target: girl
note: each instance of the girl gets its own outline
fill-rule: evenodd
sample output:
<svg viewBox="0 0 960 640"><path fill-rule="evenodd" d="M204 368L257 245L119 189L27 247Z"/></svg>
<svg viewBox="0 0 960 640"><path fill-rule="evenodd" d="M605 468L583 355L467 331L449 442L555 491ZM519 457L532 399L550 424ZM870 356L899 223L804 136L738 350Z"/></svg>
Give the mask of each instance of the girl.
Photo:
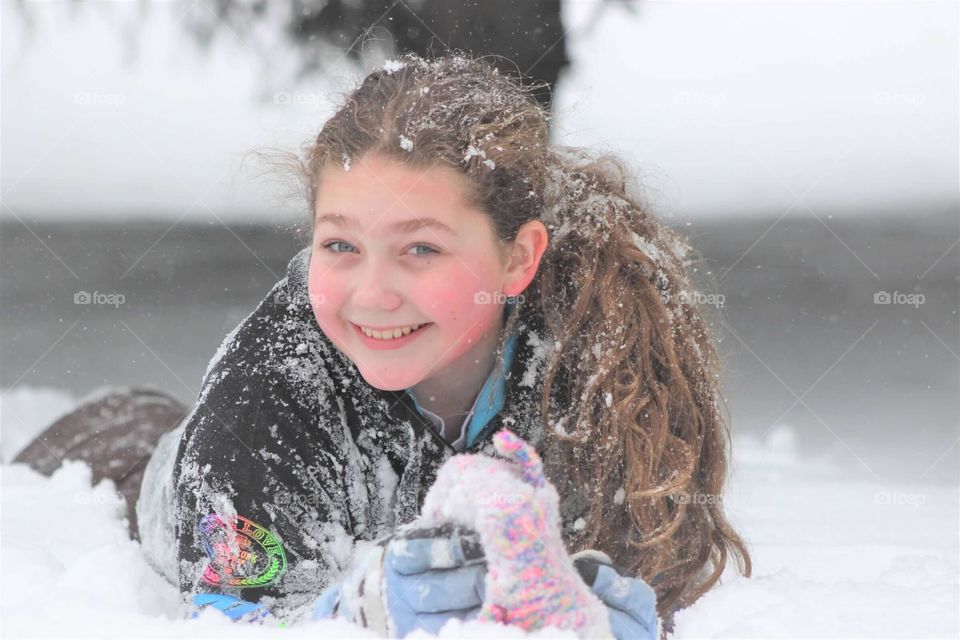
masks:
<svg viewBox="0 0 960 640"><path fill-rule="evenodd" d="M161 438L146 470L137 506L139 536L151 561L197 603L212 602L221 594L253 603L283 618L295 618L308 612L318 593L340 579L358 548L414 520L441 465L458 451L493 455L492 435L505 426L536 447L561 498L562 536L569 553L594 548L626 573L651 585L668 631L672 612L691 604L715 584L731 554L743 574L750 575L750 559L744 544L725 519L721 500L727 462L728 433L721 411L717 358L688 279L689 247L629 192L628 172L617 161L548 145L548 116L530 93L483 61L454 55L430 61L409 55L370 74L323 127L301 162L312 214L312 244L291 260L286 276L226 339L209 366L197 403L178 428Z"/></svg>

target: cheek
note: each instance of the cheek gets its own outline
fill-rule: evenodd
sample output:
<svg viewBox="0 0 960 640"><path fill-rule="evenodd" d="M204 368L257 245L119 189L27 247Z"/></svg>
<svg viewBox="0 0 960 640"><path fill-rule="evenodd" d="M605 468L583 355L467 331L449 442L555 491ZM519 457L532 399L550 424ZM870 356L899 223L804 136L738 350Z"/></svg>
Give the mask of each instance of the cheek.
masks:
<svg viewBox="0 0 960 640"><path fill-rule="evenodd" d="M334 323L339 309L343 303L346 295L344 287L339 284L339 279L324 271L322 265L312 260L308 278L308 291L313 312L320 326L326 330Z"/></svg>
<svg viewBox="0 0 960 640"><path fill-rule="evenodd" d="M494 297L500 286L500 280L496 271L488 267L475 266L468 269L463 264L448 270L443 274L439 274L424 281L418 291L419 306L436 321L459 327L462 333L472 325L479 325L469 331L481 335L489 324L488 318L499 318L500 305L494 303Z"/></svg>

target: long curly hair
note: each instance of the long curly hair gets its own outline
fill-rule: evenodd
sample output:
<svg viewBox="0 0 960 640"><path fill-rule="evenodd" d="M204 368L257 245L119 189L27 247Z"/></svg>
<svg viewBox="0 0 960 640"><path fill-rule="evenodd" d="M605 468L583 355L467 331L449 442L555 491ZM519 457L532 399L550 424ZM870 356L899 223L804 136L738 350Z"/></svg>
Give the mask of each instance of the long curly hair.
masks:
<svg viewBox="0 0 960 640"><path fill-rule="evenodd" d="M415 167L449 166L465 174L473 188L468 198L490 215L500 240L512 241L523 223L539 218L549 230L549 244L535 279L523 296L524 313L538 313L554 341L545 367L541 412L547 426L544 436L555 454L545 461L551 481L589 490L587 515L566 542L570 551L596 547L655 588L661 617L694 602L718 581L730 554L747 577L752 567L747 547L725 518L722 498L728 463L729 430L720 389L718 358L709 336L705 309L687 274L695 255L684 238L661 221L636 194L636 180L619 158L548 144L549 115L526 88L485 61L456 53L431 60L408 54L369 74L327 122L299 160L311 209L318 193L321 170L330 163L347 164L369 153L382 154Z"/></svg>

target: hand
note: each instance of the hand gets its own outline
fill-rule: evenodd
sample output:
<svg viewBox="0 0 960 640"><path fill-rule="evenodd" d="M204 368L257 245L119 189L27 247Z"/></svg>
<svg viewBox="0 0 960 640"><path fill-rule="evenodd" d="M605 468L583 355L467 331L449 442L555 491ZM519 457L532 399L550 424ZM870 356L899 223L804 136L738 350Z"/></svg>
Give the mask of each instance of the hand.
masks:
<svg viewBox="0 0 960 640"><path fill-rule="evenodd" d="M585 550L572 555L571 559L586 584L590 586L592 592L608 607L610 628L617 640L640 639L659 640L660 635L659 620L656 609L656 594L648 584L641 579L630 578L620 569L614 566L608 555L596 550Z"/></svg>
<svg viewBox="0 0 960 640"><path fill-rule="evenodd" d="M362 626L375 629L382 634L402 638L415 629L423 629L436 634L449 619L471 620L478 615L483 602L486 567L478 533L452 525L426 529L407 529L379 542L377 550L371 551L350 571L343 582L329 587L316 602L312 619L336 617L346 619ZM381 578L385 593L380 593Z"/></svg>
<svg viewBox="0 0 960 640"><path fill-rule="evenodd" d="M319 597L315 602L312 614L312 620L326 619L336 617L342 588L342 584L338 583L328 587Z"/></svg>
<svg viewBox="0 0 960 640"><path fill-rule="evenodd" d="M417 628L436 634L449 619L472 620L479 614L484 599L485 579L487 568L478 534L472 530L454 525L446 525L439 527L409 530L394 538L388 543L384 564L387 604L395 635L401 638Z"/></svg>

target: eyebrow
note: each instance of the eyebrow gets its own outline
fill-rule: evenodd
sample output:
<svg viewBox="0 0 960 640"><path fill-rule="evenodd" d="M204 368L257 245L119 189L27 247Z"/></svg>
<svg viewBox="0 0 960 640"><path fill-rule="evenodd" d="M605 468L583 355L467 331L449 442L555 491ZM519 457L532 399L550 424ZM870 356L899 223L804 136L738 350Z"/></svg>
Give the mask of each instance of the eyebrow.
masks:
<svg viewBox="0 0 960 640"><path fill-rule="evenodd" d="M395 233L410 233L425 227L433 228L456 236L456 232L448 225L432 217L420 217L394 223L388 229ZM346 227L359 228L359 224L356 220L346 217L339 213L331 212L318 215L315 224L318 225L324 222L328 222L337 226Z"/></svg>

